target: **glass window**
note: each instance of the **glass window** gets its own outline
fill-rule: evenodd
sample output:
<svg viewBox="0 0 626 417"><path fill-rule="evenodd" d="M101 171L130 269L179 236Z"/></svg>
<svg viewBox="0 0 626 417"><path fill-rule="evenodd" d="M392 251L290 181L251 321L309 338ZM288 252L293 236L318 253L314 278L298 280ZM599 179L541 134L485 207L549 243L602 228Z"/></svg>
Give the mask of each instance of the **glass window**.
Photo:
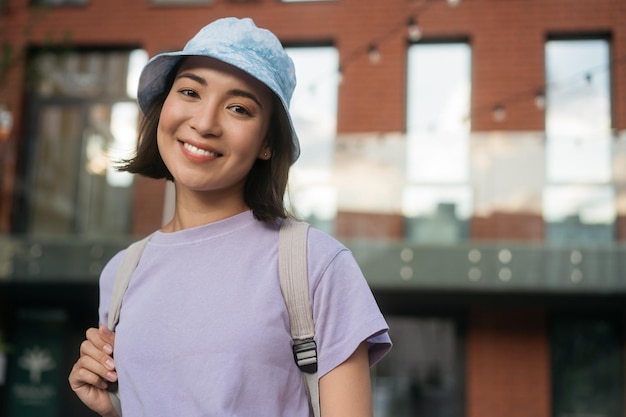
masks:
<svg viewBox="0 0 626 417"><path fill-rule="evenodd" d="M547 84L546 97L547 173L549 182L607 182L611 177L610 147L611 143L610 70L610 56L609 45L606 40L554 40L546 42L546 78Z"/></svg>
<svg viewBox="0 0 626 417"><path fill-rule="evenodd" d="M404 197L404 215L408 218L406 232L406 239L417 242L440 243L453 243L465 239L469 233L469 219L472 213L470 189L466 186L425 186L406 186Z"/></svg>
<svg viewBox="0 0 626 417"><path fill-rule="evenodd" d="M29 185L25 189L20 223L22 231L35 235L64 236L76 234L102 236L124 235L130 231L132 199L132 175L115 171L114 163L131 155L136 145L139 112L133 92L139 70L147 60L145 51L46 53L36 55L30 65L35 71L34 92L28 118L36 121L28 135L28 153L23 155L27 168L26 178Z"/></svg>
<svg viewBox="0 0 626 417"><path fill-rule="evenodd" d="M550 242L609 242L614 240L614 221L616 216L615 191L612 186L559 185L545 187L543 198L543 216L548 226L546 230L546 240Z"/></svg>
<svg viewBox="0 0 626 417"><path fill-rule="evenodd" d="M405 190L403 200L403 211L407 221L407 238L419 242L455 242L467 235L467 221L471 215L471 204L472 198L469 185L469 148L470 126L469 122L471 79L471 49L467 43L421 43L410 46L408 52L407 146L406 175L409 184Z"/></svg>
<svg viewBox="0 0 626 417"><path fill-rule="evenodd" d="M464 390L464 352L463 339L460 335L457 320L433 317L387 317L395 348L372 369L372 377L374 417L450 416L461 416L465 415Z"/></svg>
<svg viewBox="0 0 626 417"><path fill-rule="evenodd" d="M409 46L408 57L408 86L407 119L408 153L407 176L410 181L446 183L467 181L468 174L469 116L471 76L470 71L470 46L465 43L445 43L421 44Z"/></svg>
<svg viewBox="0 0 626 417"><path fill-rule="evenodd" d="M337 211L337 197L335 188L332 184L332 180L337 120L337 101L339 77L338 71L339 57L337 49L331 46L320 46L318 47L287 47L287 52L294 62L298 81L290 106L292 118L300 140L301 156L292 168L290 175L289 192L290 204L297 215L328 232L332 232L334 219Z"/></svg>
<svg viewBox="0 0 626 417"><path fill-rule="evenodd" d="M602 319L584 319L567 318L554 320L551 333L552 361L552 391L553 417L578 417L589 416L620 417L624 416L624 374L623 325L620 320Z"/></svg>
<svg viewBox="0 0 626 417"><path fill-rule="evenodd" d="M603 39L587 39L583 40L549 40L545 45L546 67L546 174L547 184L544 190L544 219L546 223L546 241L573 242L614 241L615 197L612 182L612 150L610 76L610 46L608 41Z"/></svg>

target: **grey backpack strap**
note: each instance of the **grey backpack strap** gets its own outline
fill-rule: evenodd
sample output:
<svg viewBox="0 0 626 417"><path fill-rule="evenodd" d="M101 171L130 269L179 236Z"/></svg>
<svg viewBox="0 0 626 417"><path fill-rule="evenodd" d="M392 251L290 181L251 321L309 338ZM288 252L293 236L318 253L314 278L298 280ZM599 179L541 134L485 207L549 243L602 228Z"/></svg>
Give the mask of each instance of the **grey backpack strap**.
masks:
<svg viewBox="0 0 626 417"><path fill-rule="evenodd" d="M122 301L125 292L147 242L151 236L149 236L141 240L133 243L126 249L123 256L115 279L108 316L107 326L113 332L119 320ZM109 396L114 407L120 417L122 416L121 406L117 384L111 384L109 391Z"/></svg>
<svg viewBox="0 0 626 417"><path fill-rule="evenodd" d="M279 233L279 270L281 290L288 310L293 346L294 358L302 373L303 378L306 384L310 405L315 417L320 417L319 388L317 369L317 347L314 339L315 331L311 304L309 294L307 260L307 237L309 224L288 218L284 220Z"/></svg>

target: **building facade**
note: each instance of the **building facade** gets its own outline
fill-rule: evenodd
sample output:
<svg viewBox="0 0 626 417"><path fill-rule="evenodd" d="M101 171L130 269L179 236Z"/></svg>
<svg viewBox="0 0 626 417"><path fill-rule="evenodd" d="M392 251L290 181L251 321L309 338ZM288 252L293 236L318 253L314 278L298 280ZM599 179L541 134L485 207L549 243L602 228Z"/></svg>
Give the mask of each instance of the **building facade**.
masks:
<svg viewBox="0 0 626 417"><path fill-rule="evenodd" d="M130 242L158 228L171 213L172 188L163 182L116 173L113 163L133 151L140 115L134 99L138 72L151 55L180 48L201 26L221 16L248 16L277 34L295 61L299 83L291 106L302 143L302 158L293 166L288 199L295 214L337 237L352 250L390 324L395 346L391 354L372 370L376 417L394 416L525 417L626 416L626 7L621 0L132 0L4 0L0 4L0 414L10 416L89 416L65 383L86 328L97 324L98 274L108 259Z"/></svg>

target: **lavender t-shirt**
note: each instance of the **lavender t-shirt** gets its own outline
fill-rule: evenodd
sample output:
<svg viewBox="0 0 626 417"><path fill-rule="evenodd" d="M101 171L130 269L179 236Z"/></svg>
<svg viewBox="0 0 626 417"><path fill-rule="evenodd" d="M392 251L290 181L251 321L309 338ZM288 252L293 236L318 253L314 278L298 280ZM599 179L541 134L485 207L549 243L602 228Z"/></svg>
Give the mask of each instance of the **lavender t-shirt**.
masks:
<svg viewBox="0 0 626 417"><path fill-rule="evenodd" d="M303 417L309 415L305 389L298 369L293 360L288 317L278 278L278 226L256 221L249 211L218 222L173 233L155 233L148 243L123 300L114 349L124 416L247 417L253 416L284 417ZM350 252L333 238L315 229L310 229L308 239L309 279L318 348L319 378L345 361L362 341L369 341L370 364L376 363L391 347L386 323L358 266ZM101 276L99 317L101 323L106 323L114 277L121 258L120 252L107 264Z"/></svg>

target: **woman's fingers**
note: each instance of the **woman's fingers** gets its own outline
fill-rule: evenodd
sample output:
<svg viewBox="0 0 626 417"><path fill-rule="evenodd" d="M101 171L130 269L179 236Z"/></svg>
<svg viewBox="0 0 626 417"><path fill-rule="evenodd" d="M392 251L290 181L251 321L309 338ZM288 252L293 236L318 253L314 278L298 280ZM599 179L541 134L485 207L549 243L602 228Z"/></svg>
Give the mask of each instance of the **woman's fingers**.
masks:
<svg viewBox="0 0 626 417"><path fill-rule="evenodd" d="M87 339L80 344L80 356L72 368L68 378L71 388L84 403L93 410L102 415L115 415L107 390L110 383L118 381L113 358L114 334L103 325L100 328L91 328L87 330L86 335Z"/></svg>
<svg viewBox="0 0 626 417"><path fill-rule="evenodd" d="M110 400L107 388L109 384L96 374L92 372L85 365L82 357L73 367L69 377L69 381L71 388L82 402L100 415L113 415L114 410Z"/></svg>
<svg viewBox="0 0 626 417"><path fill-rule="evenodd" d="M115 371L115 365L114 360L110 355L103 351L101 347L96 346L91 340L86 340L81 343L80 350L80 357L77 363L78 364L103 378L112 382L117 381L117 375Z"/></svg>
<svg viewBox="0 0 626 417"><path fill-rule="evenodd" d="M73 366L69 379L71 388L75 391L85 386L93 386L103 390L108 388L109 382L90 370L89 367L84 365L84 361L80 360Z"/></svg>
<svg viewBox="0 0 626 417"><path fill-rule="evenodd" d="M109 382L117 382L117 374L115 371L115 365L112 359L105 354L103 359L103 355L99 353L101 351L95 350L96 353L84 353L81 349L81 355L76 364L81 367ZM93 348L86 347L85 351L92 351Z"/></svg>

